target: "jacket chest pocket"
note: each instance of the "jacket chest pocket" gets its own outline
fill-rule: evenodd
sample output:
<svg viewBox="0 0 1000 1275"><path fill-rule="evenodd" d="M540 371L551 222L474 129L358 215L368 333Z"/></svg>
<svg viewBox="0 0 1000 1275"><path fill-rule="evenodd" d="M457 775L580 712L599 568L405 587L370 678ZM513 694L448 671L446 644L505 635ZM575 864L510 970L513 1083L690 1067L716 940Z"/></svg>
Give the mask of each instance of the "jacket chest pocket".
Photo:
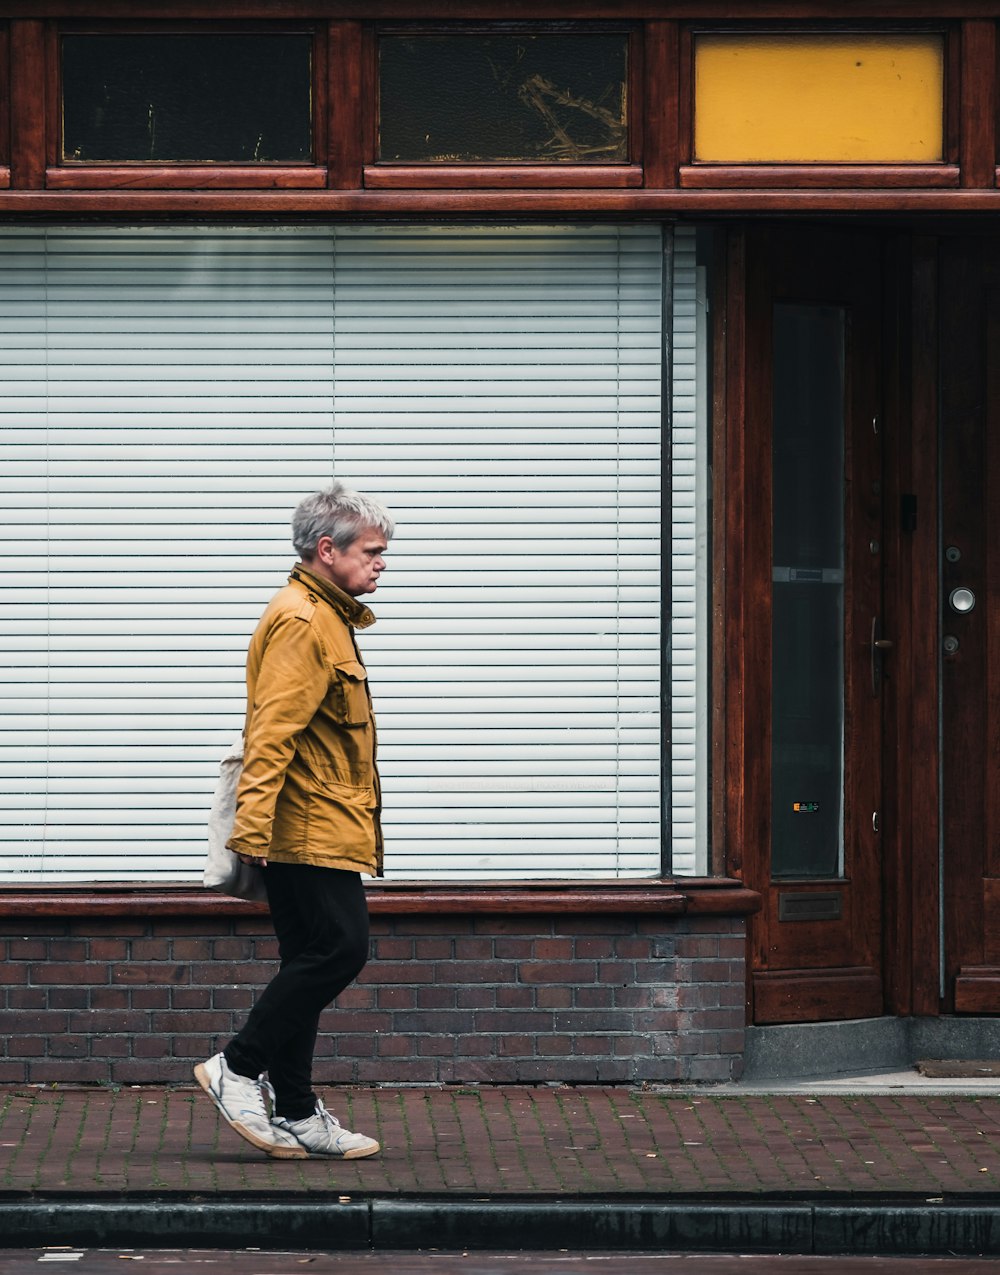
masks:
<svg viewBox="0 0 1000 1275"><path fill-rule="evenodd" d="M330 692L330 711L335 720L348 725L355 724L367 724L370 717L366 671L363 665L356 661L348 661L334 666Z"/></svg>

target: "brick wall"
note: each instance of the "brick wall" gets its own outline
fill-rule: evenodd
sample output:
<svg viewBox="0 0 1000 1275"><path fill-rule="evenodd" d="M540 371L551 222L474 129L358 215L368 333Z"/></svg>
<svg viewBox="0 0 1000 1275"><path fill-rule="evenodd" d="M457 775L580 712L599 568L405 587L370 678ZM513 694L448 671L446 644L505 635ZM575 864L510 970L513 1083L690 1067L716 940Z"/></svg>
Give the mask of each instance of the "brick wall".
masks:
<svg viewBox="0 0 1000 1275"><path fill-rule="evenodd" d="M744 922L741 916L568 916L372 916L372 962L326 1015L317 1050L317 1083L435 1083L715 1081L738 1077L742 1068L744 1013ZM277 947L264 916L190 918L165 916L148 919L30 917L0 920L0 1082L188 1082L193 1064L227 1043L272 969Z"/></svg>

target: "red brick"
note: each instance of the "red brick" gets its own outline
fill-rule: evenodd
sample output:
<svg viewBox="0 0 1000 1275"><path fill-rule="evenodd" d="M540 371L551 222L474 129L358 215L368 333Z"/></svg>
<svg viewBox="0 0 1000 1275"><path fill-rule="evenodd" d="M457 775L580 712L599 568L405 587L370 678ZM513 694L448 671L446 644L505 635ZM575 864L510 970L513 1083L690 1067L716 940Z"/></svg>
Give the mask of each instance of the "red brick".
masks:
<svg viewBox="0 0 1000 1275"><path fill-rule="evenodd" d="M47 957L52 961L61 961L83 962L87 960L88 952L88 942L83 939L56 938L49 941Z"/></svg>
<svg viewBox="0 0 1000 1275"><path fill-rule="evenodd" d="M115 1082L129 1084L158 1083L191 1083L191 1066L187 1060L162 1058L158 1061L137 1059L113 1060L110 1064L110 1077ZM104 1068L106 1074L109 1069L106 1064Z"/></svg>
<svg viewBox="0 0 1000 1275"><path fill-rule="evenodd" d="M530 939L498 938L493 945L497 960L508 961L525 960L534 958L535 943Z"/></svg>
<svg viewBox="0 0 1000 1275"><path fill-rule="evenodd" d="M536 1010L524 1011L501 1010L478 1011L475 1016L475 1030L479 1032L493 1033L502 1032L542 1032L551 1031L553 1027L553 1014Z"/></svg>
<svg viewBox="0 0 1000 1275"><path fill-rule="evenodd" d="M167 1036L174 1033L198 1033L210 1035L219 1032L227 1032L231 1024L231 1017L227 1011L213 1010L191 1011L154 1011L151 1017L151 1028L154 1033Z"/></svg>
<svg viewBox="0 0 1000 1275"><path fill-rule="evenodd" d="M416 1052L419 1056L452 1057L458 1052L455 1039L451 1037L423 1037L418 1039Z"/></svg>
<svg viewBox="0 0 1000 1275"><path fill-rule="evenodd" d="M41 1083L47 1084L58 1083L106 1083L111 1077L108 1063L98 1059L57 1059L47 1058L43 1060L29 1061L27 1068L27 1081L32 1084Z"/></svg>
<svg viewBox="0 0 1000 1275"><path fill-rule="evenodd" d="M170 952L171 942L166 938L145 938L132 940L130 956L132 961L166 961L170 959Z"/></svg>
<svg viewBox="0 0 1000 1275"><path fill-rule="evenodd" d="M457 1003L457 996L455 987L437 985L433 986L423 986L417 989L417 1007L424 1009L450 1009L455 1007Z"/></svg>
<svg viewBox="0 0 1000 1275"><path fill-rule="evenodd" d="M148 984L182 984L190 981L189 966L169 963L142 963L134 962L115 966L112 970L112 983L144 986ZM218 981L241 981L238 979L230 978L220 972ZM226 970L235 969L240 967L224 966Z"/></svg>
<svg viewBox="0 0 1000 1275"><path fill-rule="evenodd" d="M137 1010L92 1010L70 1014L68 1031L78 1033L129 1033L142 1034L149 1031L150 1019L147 1013Z"/></svg>
<svg viewBox="0 0 1000 1275"><path fill-rule="evenodd" d="M476 936L457 938L454 943L454 958L458 961L487 961L493 958L494 952L494 944L492 938ZM451 954L443 951L440 956L445 959Z"/></svg>
<svg viewBox="0 0 1000 1275"><path fill-rule="evenodd" d="M255 941L247 937L216 938L212 943L212 955L214 959L231 960L246 960L251 958L255 949Z"/></svg>
<svg viewBox="0 0 1000 1275"><path fill-rule="evenodd" d="M615 956L621 960L649 960L653 954L648 938L630 938L617 938L612 946ZM664 951L662 955L666 955Z"/></svg>
<svg viewBox="0 0 1000 1275"><path fill-rule="evenodd" d="M360 1036L352 1035L339 1035L332 1041L336 1048L336 1056L340 1058L373 1058L376 1054L374 1037L367 1035Z"/></svg>
<svg viewBox="0 0 1000 1275"><path fill-rule="evenodd" d="M55 1009L67 1009L78 1010L87 1008L90 996L89 988L63 987L54 987L49 990L48 1001L49 1007Z"/></svg>
<svg viewBox="0 0 1000 1275"><path fill-rule="evenodd" d="M245 987L232 988L225 987L211 989L212 1007L216 1009L247 1010L252 1006L255 998L255 993L253 989Z"/></svg>
<svg viewBox="0 0 1000 1275"><path fill-rule="evenodd" d="M0 964L0 985L14 986L27 985L29 976L29 966L23 963L19 964L4 962Z"/></svg>
<svg viewBox="0 0 1000 1275"><path fill-rule="evenodd" d="M457 990L455 1002L458 1008L468 1009L493 1008L497 1003L498 992L502 990L490 985L461 986Z"/></svg>
<svg viewBox="0 0 1000 1275"><path fill-rule="evenodd" d="M414 944L414 954L416 959L423 960L443 960L452 959L453 955L453 941L444 937L436 937L434 938L417 938ZM462 939L454 944L456 950L460 944L479 942L479 940ZM454 955L456 959L463 959L455 950Z"/></svg>
<svg viewBox="0 0 1000 1275"><path fill-rule="evenodd" d="M570 1008L573 1003L573 992L571 988L560 986L540 986L535 991L536 1002L539 1007L555 1009ZM593 988L580 990L599 991L604 989Z"/></svg>
<svg viewBox="0 0 1000 1275"><path fill-rule="evenodd" d="M90 917L73 922L69 928L68 932L75 935L83 935L94 938L113 937L117 939L144 936L147 932L147 923L142 920L132 920L116 916L106 918ZM174 933L181 922L181 918L174 918Z"/></svg>
<svg viewBox="0 0 1000 1275"><path fill-rule="evenodd" d="M89 991L90 1006L95 1009L121 1009L128 1008L130 1004L130 992L124 988L107 987L94 987Z"/></svg>
<svg viewBox="0 0 1000 1275"><path fill-rule="evenodd" d="M371 1009L376 1007L376 989L372 987L363 987L353 983L336 997L336 1005L338 1009Z"/></svg>
<svg viewBox="0 0 1000 1275"><path fill-rule="evenodd" d="M206 961L212 958L213 940L208 937L189 938L176 938L173 943L173 958L178 961Z"/></svg>
<svg viewBox="0 0 1000 1275"><path fill-rule="evenodd" d="M73 985L86 984L90 985L107 984L109 977L109 969L102 965L52 963L29 965L31 982L40 985Z"/></svg>
<svg viewBox="0 0 1000 1275"><path fill-rule="evenodd" d="M404 1084L437 1083L439 1074L436 1059L416 1059L412 1058L405 1060L395 1058L383 1059L379 1058L362 1060L357 1066L357 1082L365 1084Z"/></svg>
<svg viewBox="0 0 1000 1275"><path fill-rule="evenodd" d="M535 1048L538 1055L543 1057L556 1056L567 1056L574 1049L570 1038L563 1035L548 1036L542 1035L535 1037Z"/></svg>
<svg viewBox="0 0 1000 1275"><path fill-rule="evenodd" d="M5 1053L11 1058L45 1057L47 1051L46 1047L48 1038L44 1036L11 1036L7 1042Z"/></svg>
<svg viewBox="0 0 1000 1275"><path fill-rule="evenodd" d="M179 1010L188 1009L207 1009L212 1008L212 990L207 988L178 987L171 989L169 999L171 1008Z"/></svg>
<svg viewBox="0 0 1000 1275"><path fill-rule="evenodd" d="M89 1045L90 1037L85 1035L57 1035L49 1038L49 1056L57 1057L87 1058L90 1052Z"/></svg>
<svg viewBox="0 0 1000 1275"><path fill-rule="evenodd" d="M128 944L126 940L121 938L95 937L89 942L89 952L91 960L100 961L115 961L127 959L128 954Z"/></svg>
<svg viewBox="0 0 1000 1275"><path fill-rule="evenodd" d="M600 937L578 939L574 941L571 955L576 959L596 959L600 960L609 959L614 955L621 957L625 954L619 950L610 938ZM641 955L646 956L648 952L648 945L642 944L643 950Z"/></svg>
<svg viewBox="0 0 1000 1275"><path fill-rule="evenodd" d="M7 991L6 1002L9 1009L28 1010L45 1009L48 1005L48 997L46 989L38 988L26 988L12 987Z"/></svg>
<svg viewBox="0 0 1000 1275"><path fill-rule="evenodd" d="M379 1008L388 1009L410 1009L416 1007L416 989L408 987L379 987L376 991L376 998Z"/></svg>
<svg viewBox="0 0 1000 1275"><path fill-rule="evenodd" d="M614 1005L616 994L623 989L597 985L590 987L581 987L574 989L574 997L573 1002L578 1008L599 1009L608 1009Z"/></svg>
<svg viewBox="0 0 1000 1275"><path fill-rule="evenodd" d="M578 984L595 982L596 966L591 962L538 962L526 961L519 964L518 970L521 981L528 983L561 983Z"/></svg>
<svg viewBox="0 0 1000 1275"><path fill-rule="evenodd" d="M540 960L566 961L574 959L574 948L577 942L571 938L566 937L562 938L539 938L535 943L535 959Z"/></svg>
<svg viewBox="0 0 1000 1275"><path fill-rule="evenodd" d="M408 1057L417 1053L416 1040L412 1038L393 1034L379 1036L376 1042L376 1054L380 1057Z"/></svg>
<svg viewBox="0 0 1000 1275"><path fill-rule="evenodd" d="M154 986L152 987L134 987L128 994L130 1007L137 1009L164 1009L169 1008L174 989L167 986ZM92 1004L94 1003L92 994Z"/></svg>
<svg viewBox="0 0 1000 1275"><path fill-rule="evenodd" d="M39 1033L48 1035L62 1033L67 1030L68 1013L45 1010L37 1012L26 1012L11 1010L0 1011L0 1033L16 1031L34 1034Z"/></svg>
<svg viewBox="0 0 1000 1275"><path fill-rule="evenodd" d="M29 938L17 939L12 938L9 943L9 960L22 961L45 960L49 958L49 942L43 939L33 939Z"/></svg>
<svg viewBox="0 0 1000 1275"><path fill-rule="evenodd" d="M414 943L412 939L406 938L394 938L379 938L375 944L375 956L377 960L412 960L414 955Z"/></svg>
<svg viewBox="0 0 1000 1275"><path fill-rule="evenodd" d="M371 963L362 973L358 981L365 983L388 984L429 984L435 981L434 968L426 964L385 962Z"/></svg>
<svg viewBox="0 0 1000 1275"><path fill-rule="evenodd" d="M534 1037L530 1035L502 1035L497 1038L497 1052L499 1057L534 1057Z"/></svg>
<svg viewBox="0 0 1000 1275"><path fill-rule="evenodd" d="M514 984L508 984L500 983L495 990L495 998L497 1007L507 1009L528 1009L539 1003L538 998L540 992L544 989Z"/></svg>

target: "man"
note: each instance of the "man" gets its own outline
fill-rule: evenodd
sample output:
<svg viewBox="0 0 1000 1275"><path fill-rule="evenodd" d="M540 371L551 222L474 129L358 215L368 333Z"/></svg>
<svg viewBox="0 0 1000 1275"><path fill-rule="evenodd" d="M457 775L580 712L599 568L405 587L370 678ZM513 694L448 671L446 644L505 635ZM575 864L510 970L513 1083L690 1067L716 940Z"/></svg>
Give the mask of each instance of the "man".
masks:
<svg viewBox="0 0 1000 1275"><path fill-rule="evenodd" d="M380 1150L376 1140L344 1129L312 1091L311 1070L320 1013L362 971L368 957L368 914L361 873L376 874L381 870L380 793L375 761L376 735L366 677L353 632L375 622L371 611L357 598L376 590L394 524L380 504L337 483L301 501L292 520L293 543L301 558L285 586L268 605L250 643L247 664L248 705L244 733L245 756L230 847L245 862L261 864L280 955L280 969L254 1005L242 1030L220 1053L195 1067L195 1077L236 1132L273 1158L364 1157Z"/></svg>

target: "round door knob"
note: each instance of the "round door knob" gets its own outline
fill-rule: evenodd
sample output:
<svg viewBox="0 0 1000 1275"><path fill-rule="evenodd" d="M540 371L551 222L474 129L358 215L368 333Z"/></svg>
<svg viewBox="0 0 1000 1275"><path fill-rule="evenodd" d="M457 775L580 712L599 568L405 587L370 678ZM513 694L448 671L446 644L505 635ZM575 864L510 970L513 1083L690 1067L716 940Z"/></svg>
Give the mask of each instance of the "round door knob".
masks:
<svg viewBox="0 0 1000 1275"><path fill-rule="evenodd" d="M960 587L952 590L949 596L949 604L956 613L968 613L976 606L976 598L974 592L966 587Z"/></svg>

